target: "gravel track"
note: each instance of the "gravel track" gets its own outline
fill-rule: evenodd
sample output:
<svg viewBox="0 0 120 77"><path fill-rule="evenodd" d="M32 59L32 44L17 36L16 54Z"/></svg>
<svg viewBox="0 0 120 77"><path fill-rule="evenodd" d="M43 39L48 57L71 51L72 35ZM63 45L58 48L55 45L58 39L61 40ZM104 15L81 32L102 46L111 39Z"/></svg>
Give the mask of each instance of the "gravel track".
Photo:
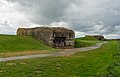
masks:
<svg viewBox="0 0 120 77"><path fill-rule="evenodd" d="M33 55L19 56L12 57L0 58L0 62L2 62L14 60L28 59L31 58L39 58L52 57L65 56L69 56L74 54L78 52L82 52L96 49L100 48L104 43L108 43L106 42L102 42L100 43L99 43L95 45L87 47L79 48L69 49L65 49L61 51L57 52L50 53L48 54L43 54Z"/></svg>

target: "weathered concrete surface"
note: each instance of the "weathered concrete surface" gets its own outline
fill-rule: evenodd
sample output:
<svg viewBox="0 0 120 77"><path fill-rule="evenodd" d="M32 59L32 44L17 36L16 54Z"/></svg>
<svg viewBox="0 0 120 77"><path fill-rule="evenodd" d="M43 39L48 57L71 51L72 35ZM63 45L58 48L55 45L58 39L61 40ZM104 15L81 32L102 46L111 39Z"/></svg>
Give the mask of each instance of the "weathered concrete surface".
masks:
<svg viewBox="0 0 120 77"><path fill-rule="evenodd" d="M47 44L52 47L59 47L63 46L61 47L71 46L73 49L74 45L74 41L75 35L74 31L63 27L37 27L33 28L18 28L17 33L17 35L22 35L29 36L30 35L36 37L38 39L43 41Z"/></svg>
<svg viewBox="0 0 120 77"><path fill-rule="evenodd" d="M78 52L82 52L96 49L101 47L102 45L103 44L108 42L101 42L103 43L99 43L93 46L81 48L68 49L64 49L63 51L51 53L49 54L45 54L31 55L22 56L10 57L4 58L0 58L0 62L10 61L15 60L27 59L32 58L39 58L52 57L66 56L68 56L72 55Z"/></svg>

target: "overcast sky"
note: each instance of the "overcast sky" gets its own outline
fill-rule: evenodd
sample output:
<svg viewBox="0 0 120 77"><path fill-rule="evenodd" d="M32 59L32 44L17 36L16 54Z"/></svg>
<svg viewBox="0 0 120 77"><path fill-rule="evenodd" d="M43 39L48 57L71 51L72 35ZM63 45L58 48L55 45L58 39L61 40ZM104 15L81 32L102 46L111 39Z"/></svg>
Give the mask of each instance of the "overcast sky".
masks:
<svg viewBox="0 0 120 77"><path fill-rule="evenodd" d="M26 27L45 26L60 26L68 28L74 30L76 34L76 37L81 37L87 34L99 34L103 35L107 38L120 38L120 0L0 0L0 34L15 34L18 27Z"/></svg>

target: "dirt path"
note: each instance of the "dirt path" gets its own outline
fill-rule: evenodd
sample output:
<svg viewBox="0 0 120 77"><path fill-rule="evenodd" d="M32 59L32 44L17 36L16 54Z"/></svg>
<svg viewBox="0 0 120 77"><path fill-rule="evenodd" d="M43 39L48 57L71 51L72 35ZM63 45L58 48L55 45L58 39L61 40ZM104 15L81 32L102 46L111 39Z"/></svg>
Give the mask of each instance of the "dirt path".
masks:
<svg viewBox="0 0 120 77"><path fill-rule="evenodd" d="M35 58L39 57L40 58L49 57L53 57L64 56L68 56L76 53L79 52L87 51L99 48L103 45L101 44L108 43L106 42L101 42L103 43L99 43L93 46L92 46L81 48L67 49L62 50L64 51L50 53L48 54L44 54L32 55L20 56L12 57L0 58L0 62L2 62L14 60L27 59L31 58Z"/></svg>

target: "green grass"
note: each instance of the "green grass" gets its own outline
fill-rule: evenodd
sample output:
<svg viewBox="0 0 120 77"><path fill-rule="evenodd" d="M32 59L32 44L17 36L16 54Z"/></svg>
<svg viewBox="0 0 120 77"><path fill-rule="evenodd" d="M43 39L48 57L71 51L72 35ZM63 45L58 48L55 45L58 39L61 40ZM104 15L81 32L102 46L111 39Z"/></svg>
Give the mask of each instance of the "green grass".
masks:
<svg viewBox="0 0 120 77"><path fill-rule="evenodd" d="M37 58L24 60L14 61L4 62L0 63L0 77L120 77L120 60L119 62L120 58L120 42L114 41L109 41L109 42L105 44L100 48L95 50L87 51L89 52L84 52L76 53L75 55L64 57L60 57L42 58Z"/></svg>
<svg viewBox="0 0 120 77"><path fill-rule="evenodd" d="M81 38L76 38L75 41L75 48L85 47L93 45L96 45L94 44L101 42L95 38L91 36L86 36Z"/></svg>
<svg viewBox="0 0 120 77"><path fill-rule="evenodd" d="M95 45L95 44L100 42L102 41L94 40L89 40L78 38L76 38L75 41L75 48L85 47Z"/></svg>
<svg viewBox="0 0 120 77"><path fill-rule="evenodd" d="M81 40L90 40L99 41L97 39L91 36L87 36L79 38Z"/></svg>
<svg viewBox="0 0 120 77"><path fill-rule="evenodd" d="M43 41L38 41L38 40L30 36L24 36L10 35L0 35L0 52L13 52L22 51L37 50L50 50L54 48L49 47L42 42Z"/></svg>
<svg viewBox="0 0 120 77"><path fill-rule="evenodd" d="M48 46L44 44L45 43L41 41L34 38L35 37L29 36L24 36L10 35L0 35L0 52L14 52L25 51L40 50L55 50L53 48L49 47ZM75 46L76 48L80 47L84 47L93 45L99 42L100 41L93 39L95 38L90 37L86 37L83 39L84 38L80 39L82 38L76 39L75 38L75 43L76 41ZM91 40L86 40L89 39Z"/></svg>

